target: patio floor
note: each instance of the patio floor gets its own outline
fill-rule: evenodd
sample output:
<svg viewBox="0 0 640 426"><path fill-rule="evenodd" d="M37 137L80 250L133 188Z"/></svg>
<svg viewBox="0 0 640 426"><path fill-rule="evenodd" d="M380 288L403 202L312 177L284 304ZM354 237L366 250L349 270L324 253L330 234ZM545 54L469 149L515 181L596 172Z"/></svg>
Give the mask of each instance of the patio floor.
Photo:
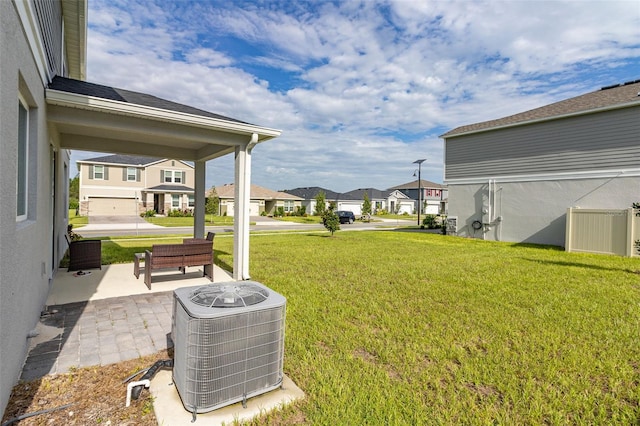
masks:
<svg viewBox="0 0 640 426"><path fill-rule="evenodd" d="M210 280L202 275L202 269L198 267L188 268L184 275L175 270L155 273L151 291L144 283L143 274L137 280L133 274L133 263L127 264L104 265L101 269L89 269L85 275L60 269L54 278L43 314L36 329L37 335L30 339L29 353L21 374L21 379L28 381L50 374L69 372L70 368L110 364L156 353L173 346L170 336L173 305L173 290L183 287L211 284ZM259 414L303 396L302 391L285 376L285 387L255 398L246 410L240 403L213 412L198 415L208 424L228 424L237 419L247 420ZM191 424L191 414L184 409L174 386L167 386L171 381L171 372L159 372L151 382L151 392L159 403L154 404L156 415L162 424L183 425ZM214 282L228 282L233 280L229 272L214 266ZM127 388L123 387L123 402Z"/></svg>
<svg viewBox="0 0 640 426"><path fill-rule="evenodd" d="M61 268L54 277L47 301L47 306L78 302L82 302L98 300L116 297L172 291L180 287L210 284L209 278L202 276L202 267L189 267L184 275L175 270L169 270L154 272L150 291L144 283L143 272L137 280L133 274L133 263L123 264L103 265L102 269L91 269L84 271L86 275L79 275L77 271L68 272ZM214 266L214 282L225 282L234 280L228 272L217 266ZM142 263L141 269L145 268Z"/></svg>

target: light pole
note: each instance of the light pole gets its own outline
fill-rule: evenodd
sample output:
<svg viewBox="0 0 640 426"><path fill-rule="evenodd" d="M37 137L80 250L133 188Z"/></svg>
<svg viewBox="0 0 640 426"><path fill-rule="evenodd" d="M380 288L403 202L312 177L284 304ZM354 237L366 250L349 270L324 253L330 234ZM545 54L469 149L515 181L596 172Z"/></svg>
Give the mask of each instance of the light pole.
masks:
<svg viewBox="0 0 640 426"><path fill-rule="evenodd" d="M422 201L421 180L421 164L427 159L420 159L413 162L414 164L418 164L419 165L418 172L418 207L417 212L418 210L418 226L420 227L421 224L420 219L420 214L422 206Z"/></svg>

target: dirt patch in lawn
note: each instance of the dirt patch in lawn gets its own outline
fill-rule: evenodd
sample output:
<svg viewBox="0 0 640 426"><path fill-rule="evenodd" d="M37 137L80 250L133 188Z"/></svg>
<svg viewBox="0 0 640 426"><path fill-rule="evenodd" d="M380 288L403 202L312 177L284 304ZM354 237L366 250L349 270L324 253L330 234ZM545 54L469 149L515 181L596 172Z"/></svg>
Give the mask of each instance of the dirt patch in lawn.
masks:
<svg viewBox="0 0 640 426"><path fill-rule="evenodd" d="M148 390L144 389L137 400L132 399L130 407L126 407L126 393L127 385L124 380L135 373L151 366L158 360L171 358L166 350L153 355L106 366L99 366L77 369L65 374L51 375L28 382L22 382L14 387L3 418L2 423L21 416L57 408L70 404L68 407L29 417L14 423L14 425L85 425L94 424L109 425L154 426L158 424L153 410L153 399Z"/></svg>

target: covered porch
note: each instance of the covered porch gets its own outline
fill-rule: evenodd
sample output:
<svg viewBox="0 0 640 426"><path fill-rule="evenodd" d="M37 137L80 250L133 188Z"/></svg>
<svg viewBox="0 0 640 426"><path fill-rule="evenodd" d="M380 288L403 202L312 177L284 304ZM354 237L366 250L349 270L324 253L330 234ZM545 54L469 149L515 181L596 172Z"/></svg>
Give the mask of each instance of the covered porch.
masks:
<svg viewBox="0 0 640 426"><path fill-rule="evenodd" d="M252 150L257 144L279 136L281 131L251 124L145 94L56 76L46 90L47 110L47 122L50 133L62 149L161 157L193 162L195 169L194 196L195 200L193 237L200 238L204 237L205 221L206 161L230 154L234 155L235 186L234 201L235 205L233 266L232 279L237 280L249 280L249 238L251 159Z"/></svg>

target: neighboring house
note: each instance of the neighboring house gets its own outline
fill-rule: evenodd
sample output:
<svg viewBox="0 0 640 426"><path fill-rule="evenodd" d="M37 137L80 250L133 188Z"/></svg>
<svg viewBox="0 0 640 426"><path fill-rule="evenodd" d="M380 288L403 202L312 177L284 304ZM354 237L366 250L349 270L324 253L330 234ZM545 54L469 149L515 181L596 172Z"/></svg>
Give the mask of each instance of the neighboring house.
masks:
<svg viewBox="0 0 640 426"><path fill-rule="evenodd" d="M337 210L344 210L353 212L357 216L362 215L362 209L364 201L364 194L366 193L370 200L372 208L372 214L381 211L386 211L390 213L395 213L397 206L399 214L407 213L411 214L415 207L415 202L400 191L383 191L372 188L357 189L344 193L339 193L320 187L303 187L284 191L287 193L300 197L304 206L307 208L307 213L312 214L315 210L317 195L322 191L325 195L326 206L333 202Z"/></svg>
<svg viewBox="0 0 640 426"><path fill-rule="evenodd" d="M287 193L275 191L252 184L250 188L250 197L249 212L250 216L255 216L264 215L273 216L278 207L282 207L285 214L292 214L298 208L302 206L302 198ZM219 198L220 215L235 216L235 204L234 200L235 188L235 184L226 184L221 186L217 186L206 192L207 197L211 196L213 189Z"/></svg>
<svg viewBox="0 0 640 426"><path fill-rule="evenodd" d="M294 189L284 190L284 192L294 196L299 197L308 214L313 215L316 208L316 197L322 192L325 196L325 208L328 207L330 202L336 202L336 206L340 195L339 193L320 187L300 187Z"/></svg>
<svg viewBox="0 0 640 426"><path fill-rule="evenodd" d="M0 0L0 122L0 179L4 196L0 208L0 356L2 367L0 378L0 412L4 412L12 387L17 381L29 347L29 338L44 309L51 283L67 247L65 237L68 220L70 149L140 156L151 153L159 157L193 162L195 203L194 236L204 237L204 217L206 161L233 153L236 184L239 189L235 202L243 212L248 202L252 150L257 144L280 136L279 130L259 126L146 94L86 82L87 4L86 0ZM233 277L240 280L249 278L249 216L241 215L234 220Z"/></svg>
<svg viewBox="0 0 640 426"><path fill-rule="evenodd" d="M412 199L402 192L398 190L393 190L390 192L388 192L387 199L387 204L388 208L386 209L389 213L396 214L412 214L415 210L416 204L415 200Z"/></svg>
<svg viewBox="0 0 640 426"><path fill-rule="evenodd" d="M159 214L168 214L171 210L193 211L195 204L194 188L189 185L194 183L194 166L179 160L126 155L110 155L77 161L79 169L79 186L80 214L89 216L110 215L136 215L152 209Z"/></svg>
<svg viewBox="0 0 640 426"><path fill-rule="evenodd" d="M427 214L442 215L447 214L448 190L447 186L429 181L423 180L410 182L389 188L389 191L397 190L414 200L413 213L417 212L420 189L422 192L422 198L423 207L421 211L422 214Z"/></svg>
<svg viewBox="0 0 640 426"><path fill-rule="evenodd" d="M449 190L449 216L457 218L457 235L488 239L564 246L567 208L623 209L640 200L640 80L613 86L511 116L456 128L440 136L445 140L444 178Z"/></svg>
<svg viewBox="0 0 640 426"><path fill-rule="evenodd" d="M362 213L362 208L363 198L346 193L340 193L319 187L303 187L287 190L285 192L301 198L303 205L308 208L306 211L310 214L315 213L316 202L316 198L322 191L325 195L326 208L332 203L335 207L335 211L341 210L353 212L355 216L360 216Z"/></svg>
<svg viewBox="0 0 640 426"><path fill-rule="evenodd" d="M355 214L362 214L362 208L364 201L364 195L367 194L371 204L371 214L375 213L376 211L387 210L389 191L383 191L373 188L361 188L341 194L340 198L356 200L360 204L354 209L360 212L357 213L353 210L346 208L340 210L349 210L354 211Z"/></svg>

